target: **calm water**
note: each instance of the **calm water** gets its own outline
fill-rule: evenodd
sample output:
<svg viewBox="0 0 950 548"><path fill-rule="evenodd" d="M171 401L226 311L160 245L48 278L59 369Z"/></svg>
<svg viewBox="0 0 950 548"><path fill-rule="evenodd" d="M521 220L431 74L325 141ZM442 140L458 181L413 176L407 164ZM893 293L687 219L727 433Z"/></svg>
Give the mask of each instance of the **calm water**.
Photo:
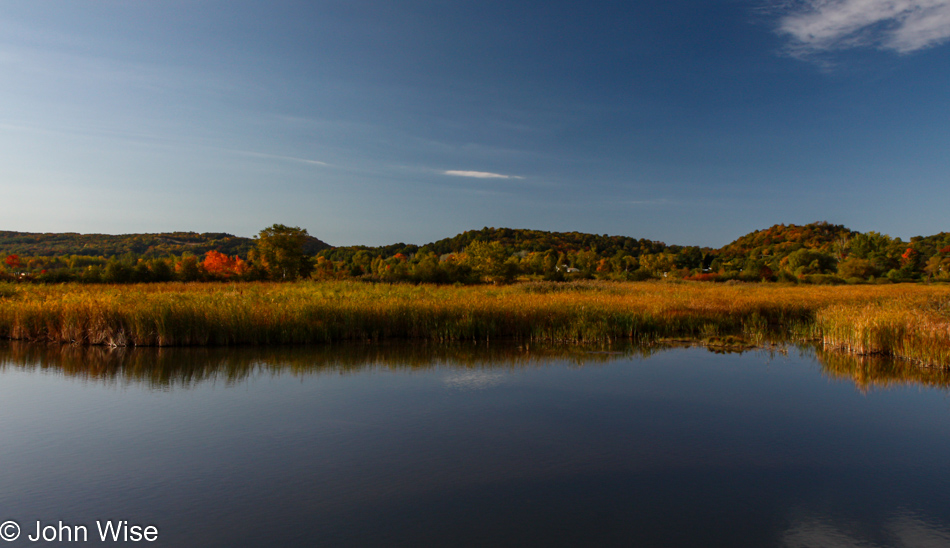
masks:
<svg viewBox="0 0 950 548"><path fill-rule="evenodd" d="M0 344L0 521L16 520L23 532L11 546L35 544L36 522L87 526L89 544L100 545L96 522L121 521L158 527L160 546L811 546L950 546L950 378L942 373L904 372L899 365L791 348L787 353L715 354L699 348L675 348L651 354L629 349L594 353L497 346L340 346L323 348L105 351Z"/></svg>

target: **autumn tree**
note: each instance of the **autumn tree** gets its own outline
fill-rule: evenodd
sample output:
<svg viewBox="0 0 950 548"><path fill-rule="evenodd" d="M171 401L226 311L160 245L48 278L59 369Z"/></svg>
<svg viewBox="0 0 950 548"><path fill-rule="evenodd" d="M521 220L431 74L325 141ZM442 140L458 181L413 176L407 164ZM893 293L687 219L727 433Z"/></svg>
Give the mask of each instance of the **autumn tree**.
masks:
<svg viewBox="0 0 950 548"><path fill-rule="evenodd" d="M289 227L282 224L275 224L260 232L256 238L257 244L255 257L268 272L271 278L281 279L285 280L308 276L312 269L311 263L304 251L304 247L309 237L307 230L296 227Z"/></svg>
<svg viewBox="0 0 950 548"><path fill-rule="evenodd" d="M201 265L205 272L215 277L226 278L243 274L247 271L247 264L237 256L231 257L214 250L206 252L205 258Z"/></svg>

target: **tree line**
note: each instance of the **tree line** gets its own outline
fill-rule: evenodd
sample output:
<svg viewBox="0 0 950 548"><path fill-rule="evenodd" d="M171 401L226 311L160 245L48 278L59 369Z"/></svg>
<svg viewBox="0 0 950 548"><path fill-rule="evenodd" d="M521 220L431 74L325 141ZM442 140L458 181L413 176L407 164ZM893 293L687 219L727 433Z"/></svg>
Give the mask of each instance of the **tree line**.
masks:
<svg viewBox="0 0 950 548"><path fill-rule="evenodd" d="M411 245L324 247L314 251L312 236L304 229L277 224L260 231L242 256L213 249L155 256L130 252L109 257L80 254L42 256L8 255L0 269L0 279L46 282L125 283L244 280L353 279L380 282L435 283L439 284L510 283L519 279L551 280L599 279L618 280L676 279L699 281L779 281L791 283L878 283L950 280L950 234L944 233L905 241L875 232L862 233L822 222L805 225L777 225L744 236L719 249L672 245L631 237L484 227L422 246Z"/></svg>

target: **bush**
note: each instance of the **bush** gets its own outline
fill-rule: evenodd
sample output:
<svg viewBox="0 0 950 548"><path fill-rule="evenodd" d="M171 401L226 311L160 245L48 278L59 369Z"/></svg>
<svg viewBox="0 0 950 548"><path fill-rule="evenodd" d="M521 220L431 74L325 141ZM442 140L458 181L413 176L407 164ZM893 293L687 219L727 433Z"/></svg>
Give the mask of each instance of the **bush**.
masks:
<svg viewBox="0 0 950 548"><path fill-rule="evenodd" d="M799 279L787 270L780 270L776 277L778 282L791 283L795 284L799 283Z"/></svg>
<svg viewBox="0 0 950 548"><path fill-rule="evenodd" d="M640 268L634 271L625 273L625 279L629 281L645 281L653 278L653 274L648 269Z"/></svg>
<svg viewBox="0 0 950 548"><path fill-rule="evenodd" d="M826 274L811 274L804 277L805 283L820 285L842 285L847 283L844 279L834 275Z"/></svg>
<svg viewBox="0 0 950 548"><path fill-rule="evenodd" d="M700 274L696 274L691 276L686 277L685 279L690 281L709 282L717 281L719 277L719 273L704 273Z"/></svg>

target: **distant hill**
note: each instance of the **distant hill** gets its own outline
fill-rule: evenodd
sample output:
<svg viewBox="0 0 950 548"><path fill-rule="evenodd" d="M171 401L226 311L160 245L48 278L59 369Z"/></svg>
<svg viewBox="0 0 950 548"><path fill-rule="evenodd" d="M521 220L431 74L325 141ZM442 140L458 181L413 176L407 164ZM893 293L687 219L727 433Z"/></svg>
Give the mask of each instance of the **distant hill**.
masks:
<svg viewBox="0 0 950 548"><path fill-rule="evenodd" d="M401 243L375 247L363 246L334 247L323 251L321 255L332 260L349 261L357 253L363 250L372 256L390 257L398 253L406 255L429 252L439 255L462 252L473 241L500 242L509 253L553 251L559 253L574 253L582 251L596 251L599 255L609 257L621 252L627 255L637 256L650 253L660 253L671 248L679 250L680 246L668 246L662 242L623 236L614 236L591 234L576 232L551 232L538 230L485 227L479 230L471 230L421 246Z"/></svg>
<svg viewBox="0 0 950 548"><path fill-rule="evenodd" d="M438 254L460 252L473 241L496 241L501 243L512 252L524 251L533 252L541 252L551 250L561 252L595 250L601 255L611 256L621 251L636 255L643 253L657 253L666 249L666 243L623 236L614 236L591 234L576 232L550 232L538 230L501 228L486 228L479 230L472 230L422 246L423 250L430 250Z"/></svg>
<svg viewBox="0 0 950 548"><path fill-rule="evenodd" d="M826 222L818 222L805 225L789 225L779 224L763 230L758 230L741 237L719 249L718 254L721 259L726 261L735 259L766 256L771 257L784 257L799 249L805 248L832 254L836 252L836 241L840 246L858 233L840 225L833 225Z"/></svg>
<svg viewBox="0 0 950 548"><path fill-rule="evenodd" d="M16 254L23 256L56 256L83 255L107 257L124 255L130 253L146 257L160 257L170 255L180 255L187 251L199 256L211 249L229 255L237 255L247 258L248 252L256 246L255 239L235 236L227 233L205 233L185 232L112 235L102 234L54 233L36 233L0 231L0 255ZM314 254L331 246L312 236L307 245L307 253Z"/></svg>

